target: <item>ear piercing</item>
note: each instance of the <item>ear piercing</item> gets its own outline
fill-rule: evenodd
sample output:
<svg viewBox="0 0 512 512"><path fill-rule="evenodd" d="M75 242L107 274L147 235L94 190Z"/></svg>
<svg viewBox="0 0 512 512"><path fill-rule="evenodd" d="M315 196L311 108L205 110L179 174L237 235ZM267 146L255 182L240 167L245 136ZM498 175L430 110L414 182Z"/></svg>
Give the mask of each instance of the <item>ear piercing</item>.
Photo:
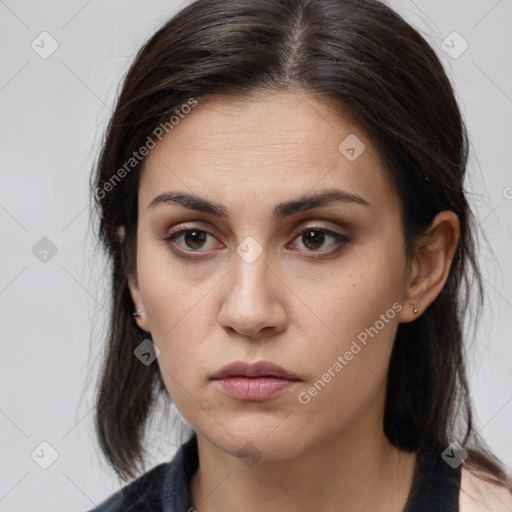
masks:
<svg viewBox="0 0 512 512"><path fill-rule="evenodd" d="M418 308L413 305L413 313L416 314L418 313Z"/></svg>

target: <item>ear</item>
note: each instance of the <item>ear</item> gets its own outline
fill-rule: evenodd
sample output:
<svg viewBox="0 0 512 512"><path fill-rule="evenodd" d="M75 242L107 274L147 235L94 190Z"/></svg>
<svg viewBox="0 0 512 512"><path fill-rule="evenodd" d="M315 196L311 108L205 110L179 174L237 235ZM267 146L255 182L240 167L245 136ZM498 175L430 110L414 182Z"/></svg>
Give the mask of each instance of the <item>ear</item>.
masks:
<svg viewBox="0 0 512 512"><path fill-rule="evenodd" d="M412 306L404 307L400 313L398 319L400 323L410 322L419 317L422 313L436 298L441 291L448 277L451 264L460 238L460 224L457 216L453 211L446 210L438 213L427 230L420 238L415 251L415 257L412 263L408 278L403 302ZM418 309L417 313L412 312L414 308Z"/></svg>
<svg viewBox="0 0 512 512"><path fill-rule="evenodd" d="M142 309L142 314L138 317L134 317L137 324L141 329L149 333L150 331L147 320L147 318L140 291L138 283L138 279L135 270L135 274L131 273L127 276L128 285L130 293L134 306L134 312L138 309ZM118 238L121 243L124 240L125 232L124 226L120 226L116 232Z"/></svg>

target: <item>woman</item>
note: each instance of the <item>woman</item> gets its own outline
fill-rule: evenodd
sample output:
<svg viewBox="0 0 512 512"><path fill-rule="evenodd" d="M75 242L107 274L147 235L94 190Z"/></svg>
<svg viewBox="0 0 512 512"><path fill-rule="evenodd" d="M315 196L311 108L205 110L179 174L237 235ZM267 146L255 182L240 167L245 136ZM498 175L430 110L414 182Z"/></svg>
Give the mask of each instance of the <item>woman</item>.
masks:
<svg viewBox="0 0 512 512"><path fill-rule="evenodd" d="M93 184L100 220L100 238L111 259L113 309L105 361L97 399L96 424L102 450L120 478L136 478L144 453L144 429L159 394L169 398L193 429L193 436L181 446L172 461L144 473L99 506L95 511L261 511L338 510L351 511L512 510L510 482L496 458L482 448L473 429L463 354L463 314L470 303L469 288L480 289L473 218L462 187L468 155L467 133L448 78L435 54L421 35L384 4L373 0L197 0L172 17L140 50L125 80L105 138Z"/></svg>

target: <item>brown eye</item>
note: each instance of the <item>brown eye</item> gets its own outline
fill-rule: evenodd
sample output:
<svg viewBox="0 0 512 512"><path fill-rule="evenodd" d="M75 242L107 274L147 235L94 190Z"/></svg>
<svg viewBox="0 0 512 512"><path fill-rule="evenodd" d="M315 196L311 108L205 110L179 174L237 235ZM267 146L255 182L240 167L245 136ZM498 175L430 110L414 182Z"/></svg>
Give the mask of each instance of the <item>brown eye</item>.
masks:
<svg viewBox="0 0 512 512"><path fill-rule="evenodd" d="M184 235L184 241L188 248L197 249L202 247L207 237L207 233L203 231L193 230L188 230Z"/></svg>
<svg viewBox="0 0 512 512"><path fill-rule="evenodd" d="M202 255L211 250L220 249L221 245L210 243L210 247L208 247L208 238L215 240L214 234L204 230L190 228L188 229L183 229L172 234L165 238L166 241L173 252L179 256L181 255L185 257L196 252L198 255Z"/></svg>
<svg viewBox="0 0 512 512"><path fill-rule="evenodd" d="M318 250L323 244L325 240L325 233L318 230L307 230L302 235L302 241L307 248L314 250Z"/></svg>
<svg viewBox="0 0 512 512"><path fill-rule="evenodd" d="M330 253L335 252L350 241L347 236L334 232L326 228L320 227L308 227L300 232L297 237L302 245L306 248L306 252L320 252L320 249L326 249L321 251L323 253Z"/></svg>

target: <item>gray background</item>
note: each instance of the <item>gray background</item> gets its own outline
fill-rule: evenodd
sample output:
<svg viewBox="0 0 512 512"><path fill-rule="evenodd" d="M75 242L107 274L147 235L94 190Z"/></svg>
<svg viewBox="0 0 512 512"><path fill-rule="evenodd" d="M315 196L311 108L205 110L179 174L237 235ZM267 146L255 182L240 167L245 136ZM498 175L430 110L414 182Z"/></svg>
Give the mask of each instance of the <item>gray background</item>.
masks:
<svg viewBox="0 0 512 512"><path fill-rule="evenodd" d="M1 160L0 219L2 242L0 276L0 307L3 332L0 383L0 511L53 511L87 510L119 488L119 483L99 455L92 424L92 396L105 322L106 280L102 256L93 252L94 236L89 222L88 177L123 73L146 38L184 4L172 1L30 1L0 0L0 156ZM511 219L512 209L512 175L511 171L512 115L512 0L432 1L393 0L389 3L424 34L439 53L454 84L470 131L472 150L469 185L471 201L493 250L484 247L479 255L485 279L488 301L474 344L469 348L471 384L479 429L495 453L512 469L512 444L510 440L512 413L512 346L510 342L512 310ZM171 458L181 438L168 436L165 442L162 428L153 430L148 467ZM44 60L30 45L45 30L59 43L56 51ZM46 263L36 257L43 236L51 240L58 252L46 254ZM447 40L453 56L444 53L441 42L456 30L470 46L456 59L465 42L452 35ZM48 442L59 456L47 470L37 465L51 462L52 451L39 443ZM46 35L45 50L52 48Z"/></svg>

